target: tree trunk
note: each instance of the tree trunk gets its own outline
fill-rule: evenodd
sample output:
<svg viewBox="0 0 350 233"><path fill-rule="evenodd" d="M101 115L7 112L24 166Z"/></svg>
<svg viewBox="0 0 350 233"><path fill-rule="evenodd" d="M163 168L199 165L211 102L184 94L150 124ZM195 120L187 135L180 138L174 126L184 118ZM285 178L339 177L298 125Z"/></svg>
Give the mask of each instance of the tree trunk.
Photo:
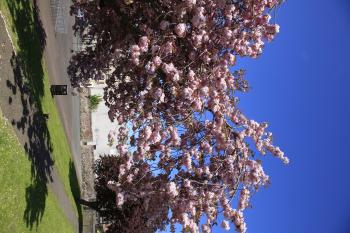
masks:
<svg viewBox="0 0 350 233"><path fill-rule="evenodd" d="M97 201L89 201L82 199L80 199L79 202L80 204L88 207L96 211L99 211L100 209L99 210Z"/></svg>

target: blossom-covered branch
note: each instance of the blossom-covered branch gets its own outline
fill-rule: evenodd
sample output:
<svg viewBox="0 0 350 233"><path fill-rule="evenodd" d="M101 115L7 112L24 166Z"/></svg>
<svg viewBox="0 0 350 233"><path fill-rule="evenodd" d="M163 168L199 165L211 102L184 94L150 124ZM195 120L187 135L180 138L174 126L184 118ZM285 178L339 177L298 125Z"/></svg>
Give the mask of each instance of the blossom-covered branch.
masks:
<svg viewBox="0 0 350 233"><path fill-rule="evenodd" d="M238 57L248 57L255 58L261 54L266 41L271 41L279 31L279 26L270 22L271 17L267 12L279 4L278 0L201 0L103 1L103 6L91 1L74 0L73 12L83 10L87 26L76 24L76 30L83 32L82 37L86 44L85 49L73 57L69 70L73 85L85 85L91 80L105 78L107 86L104 90L104 99L108 107L111 120L116 120L121 124L132 123L132 129L120 127L118 137L118 150L123 162L118 169L118 179L109 181L106 185L116 193L116 204L122 208L123 203L136 197L147 199L147 193L152 194L157 190L166 194L160 202L171 210L170 224L180 223L184 229L193 232L210 232L221 209L226 219L220 224L228 230L231 221L238 232L246 232L243 210L249 206L249 199L251 192L268 183L268 177L264 172L261 161L254 158L252 149L246 141L251 139L261 154L268 152L288 163L288 159L281 150L272 144L272 134L265 131L268 123L259 123L246 117L238 108L237 91L247 92L248 86L242 70L232 71ZM146 176L157 178L144 189L133 188L133 184L137 184ZM235 210L230 200L240 189L240 198ZM199 227L200 218L205 215L206 223ZM129 137L129 130L133 130L133 135ZM142 169L134 168L142 164ZM152 171L152 167L156 167L156 172Z"/></svg>

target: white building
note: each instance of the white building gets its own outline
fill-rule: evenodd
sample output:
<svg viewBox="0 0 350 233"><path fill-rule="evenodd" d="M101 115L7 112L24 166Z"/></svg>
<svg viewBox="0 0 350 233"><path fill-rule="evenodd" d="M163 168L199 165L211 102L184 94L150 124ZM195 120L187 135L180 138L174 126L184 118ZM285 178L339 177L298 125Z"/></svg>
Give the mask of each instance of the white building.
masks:
<svg viewBox="0 0 350 233"><path fill-rule="evenodd" d="M116 121L112 122L111 121L108 116L108 107L104 103L104 101L101 101L96 110L91 113L93 140L96 147L94 151L94 155L95 161L101 155L107 154L111 154L115 155L117 154L116 147L116 143L117 141L115 135L113 137L114 141L112 145L108 139L108 136L112 130L117 134L118 132L119 126ZM103 96L103 89L104 85L94 84L90 89L91 95L98 95Z"/></svg>

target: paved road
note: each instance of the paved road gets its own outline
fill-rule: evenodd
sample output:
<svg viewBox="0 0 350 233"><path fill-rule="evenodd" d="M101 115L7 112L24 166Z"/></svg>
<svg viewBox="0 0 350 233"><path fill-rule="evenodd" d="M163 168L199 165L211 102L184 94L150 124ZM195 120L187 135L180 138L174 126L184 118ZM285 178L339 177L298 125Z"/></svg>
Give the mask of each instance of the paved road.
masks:
<svg viewBox="0 0 350 233"><path fill-rule="evenodd" d="M64 126L65 132L70 144L71 149L79 183L81 183L81 162L80 139L80 123L79 100L79 96L72 96L72 90L67 72L69 61L72 54L71 52L76 45L74 43L75 39L73 35L72 26L74 22L74 17L70 16L69 13L70 0L40 0L37 2L40 13L39 15L46 33L46 47L44 53L45 63L49 73L50 84L57 84L68 85L68 96L55 96L56 103L58 107L59 113ZM70 203L61 203L61 204L69 218L75 223L76 231L78 231L78 219L72 219L68 204ZM60 187L54 185L53 190L60 195Z"/></svg>
<svg viewBox="0 0 350 233"><path fill-rule="evenodd" d="M40 12L40 16L47 36L46 39L46 46L44 55L46 66L48 69L50 81L51 84L59 84L68 85L68 96L55 96L56 101L61 119L63 123L66 134L70 144L74 162L76 169L79 181L81 184L81 173L80 130L79 97L72 95L72 90L67 73L67 68L71 54L71 50L74 49L75 44L72 42L76 39L73 36L72 26L74 22L74 17L70 16L69 13L70 0L39 0L38 5Z"/></svg>

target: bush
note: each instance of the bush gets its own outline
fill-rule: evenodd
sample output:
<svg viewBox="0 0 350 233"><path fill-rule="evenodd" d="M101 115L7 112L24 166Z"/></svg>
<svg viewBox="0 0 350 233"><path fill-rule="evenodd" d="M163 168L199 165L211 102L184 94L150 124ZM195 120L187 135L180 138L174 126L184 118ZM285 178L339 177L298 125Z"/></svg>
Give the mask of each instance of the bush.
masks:
<svg viewBox="0 0 350 233"><path fill-rule="evenodd" d="M102 97L99 95L92 95L90 96L89 97L89 106L92 111L96 110L99 104L102 100Z"/></svg>

